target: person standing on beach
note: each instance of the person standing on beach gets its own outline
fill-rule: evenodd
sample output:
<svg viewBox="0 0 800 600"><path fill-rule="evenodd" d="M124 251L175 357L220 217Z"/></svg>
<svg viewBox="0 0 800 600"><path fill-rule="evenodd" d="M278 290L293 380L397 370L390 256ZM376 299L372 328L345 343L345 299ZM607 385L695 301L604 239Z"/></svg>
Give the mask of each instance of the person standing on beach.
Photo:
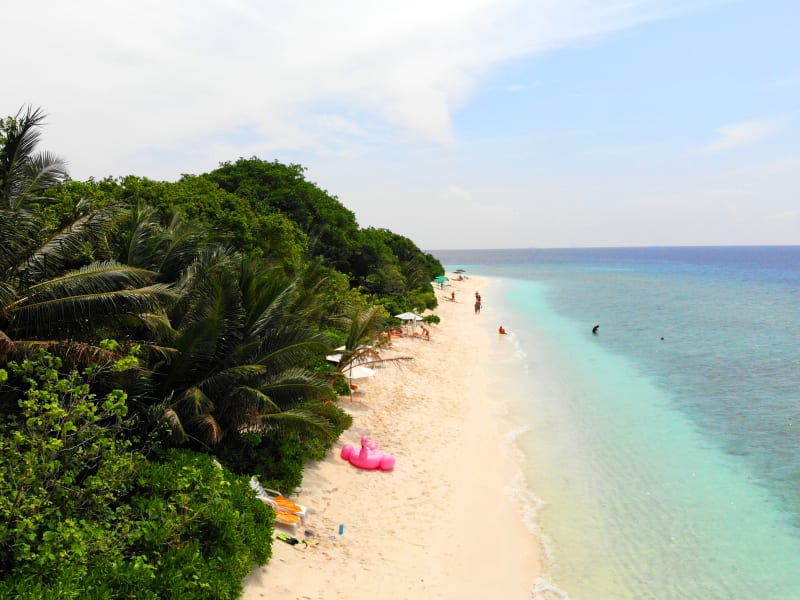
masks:
<svg viewBox="0 0 800 600"><path fill-rule="evenodd" d="M481 304L480 300L476 300L475 305L475 314L479 314L481 309Z"/></svg>

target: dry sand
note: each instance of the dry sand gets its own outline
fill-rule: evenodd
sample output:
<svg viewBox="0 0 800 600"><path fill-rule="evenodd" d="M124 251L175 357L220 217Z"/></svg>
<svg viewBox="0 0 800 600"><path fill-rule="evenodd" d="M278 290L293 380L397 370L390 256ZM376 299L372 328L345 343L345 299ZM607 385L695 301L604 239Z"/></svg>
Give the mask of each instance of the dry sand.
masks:
<svg viewBox="0 0 800 600"><path fill-rule="evenodd" d="M487 297L487 282L472 277L438 293L441 298L455 289L457 302L441 300L436 312L442 324L431 326L431 339L397 338L383 356L409 356L413 359L381 367L373 378L358 381L361 390L351 399L342 399L342 406L353 415L353 423L323 462L308 465L301 490L292 498L309 507L308 523L299 529L297 537L317 544L291 546L275 540L270 564L254 570L245 581L244 600L267 598L326 599L473 599L495 597L508 600L532 598L543 555L538 539L524 523L524 509L509 490L518 484L520 470L506 437L514 425L505 421L504 399L492 393L491 382L481 363L497 335L473 311L475 289ZM393 472L359 470L340 458L341 447L348 442L359 449L361 435L368 435L383 451L397 457Z"/></svg>

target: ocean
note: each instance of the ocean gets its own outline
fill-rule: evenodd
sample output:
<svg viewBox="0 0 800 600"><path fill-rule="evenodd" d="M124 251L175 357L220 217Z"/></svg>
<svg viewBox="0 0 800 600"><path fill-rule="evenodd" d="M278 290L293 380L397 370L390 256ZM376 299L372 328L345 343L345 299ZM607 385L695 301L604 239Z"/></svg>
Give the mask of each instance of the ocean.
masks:
<svg viewBox="0 0 800 600"><path fill-rule="evenodd" d="M547 549L546 572L535 595L578 599L800 599L800 247L684 247L678 248L561 249L432 251L449 270L492 279L479 317L498 339L486 360L519 428L510 434L524 457L524 486L530 491L531 525L540 534ZM496 335L501 324L510 335Z"/></svg>

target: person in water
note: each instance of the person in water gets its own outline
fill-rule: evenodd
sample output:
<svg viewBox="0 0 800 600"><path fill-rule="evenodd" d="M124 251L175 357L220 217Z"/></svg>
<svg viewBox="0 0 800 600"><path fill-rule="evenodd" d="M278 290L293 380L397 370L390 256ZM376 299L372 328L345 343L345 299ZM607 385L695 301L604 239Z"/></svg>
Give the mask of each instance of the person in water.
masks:
<svg viewBox="0 0 800 600"><path fill-rule="evenodd" d="M600 324L596 324L592 329L592 333L596 335L597 333L598 335L599 325Z"/></svg>
<svg viewBox="0 0 800 600"><path fill-rule="evenodd" d="M502 335L507 333L506 332L503 326L501 324L498 330L498 333Z"/></svg>

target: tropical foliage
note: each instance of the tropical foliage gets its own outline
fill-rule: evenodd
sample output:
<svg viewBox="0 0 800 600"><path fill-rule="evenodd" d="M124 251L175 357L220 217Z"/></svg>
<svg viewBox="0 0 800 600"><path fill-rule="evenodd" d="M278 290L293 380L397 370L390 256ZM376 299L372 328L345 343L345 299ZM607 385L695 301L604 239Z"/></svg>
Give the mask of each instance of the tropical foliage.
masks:
<svg viewBox="0 0 800 600"><path fill-rule="evenodd" d="M101 398L92 393L93 382L106 371L127 370L136 361L134 357L64 372L61 360L41 349L35 357L7 363L8 370L0 369L0 394L19 397L18 408L0 416L0 569L0 598L65 599L125 597L238 598L248 570L269 560L273 515L262 503L253 500L247 477L237 476L215 466L207 455L172 450L159 457L147 456L139 443L125 434L130 426L125 392L116 388Z"/></svg>
<svg viewBox="0 0 800 600"><path fill-rule="evenodd" d="M391 313L436 306L430 280L442 272L441 264L404 237L382 229L359 229L353 213L305 178L303 167L252 158L223 163L212 173L182 176L177 182L157 182L135 176L80 182L68 179L63 160L36 149L44 116L41 110L28 108L0 122L0 522L0 597L139 597L234 598L248 569L268 560L272 517L247 486L247 477L255 473L265 485L291 491L301 483L305 461L322 458L352 419L336 404L345 366L368 362ZM345 346L339 365L329 366L323 358L339 345Z"/></svg>

